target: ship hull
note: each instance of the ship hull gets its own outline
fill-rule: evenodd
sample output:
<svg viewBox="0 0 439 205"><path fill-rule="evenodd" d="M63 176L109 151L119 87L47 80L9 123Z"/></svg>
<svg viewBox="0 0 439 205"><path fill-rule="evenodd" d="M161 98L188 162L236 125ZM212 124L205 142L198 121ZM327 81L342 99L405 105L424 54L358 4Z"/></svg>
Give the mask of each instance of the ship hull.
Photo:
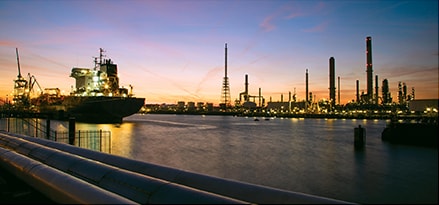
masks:
<svg viewBox="0 0 439 205"><path fill-rule="evenodd" d="M97 123L121 123L124 117L129 116L138 112L144 104L144 98L108 97L100 96L102 97L84 97L68 96L63 101L61 106L48 107L43 111L46 112L51 113L54 119L66 120L74 117L77 122Z"/></svg>
<svg viewBox="0 0 439 205"><path fill-rule="evenodd" d="M438 123L400 123L392 122L386 126L382 133L381 137L383 141L387 141L391 143L400 144L413 145L431 147L438 148Z"/></svg>

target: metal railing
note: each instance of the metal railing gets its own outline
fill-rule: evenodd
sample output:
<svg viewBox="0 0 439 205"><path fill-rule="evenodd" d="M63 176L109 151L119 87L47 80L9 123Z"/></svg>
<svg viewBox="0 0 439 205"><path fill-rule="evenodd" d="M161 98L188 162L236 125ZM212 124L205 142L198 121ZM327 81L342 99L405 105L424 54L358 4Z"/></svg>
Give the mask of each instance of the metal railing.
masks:
<svg viewBox="0 0 439 205"><path fill-rule="evenodd" d="M95 130L75 130L74 139L72 140L69 136L69 131L60 131L54 130L50 128L50 120L45 119L33 118L0 118L0 129L11 133L19 134L37 138L41 138L63 143L70 144L80 147L93 150L102 152L111 153L111 131Z"/></svg>

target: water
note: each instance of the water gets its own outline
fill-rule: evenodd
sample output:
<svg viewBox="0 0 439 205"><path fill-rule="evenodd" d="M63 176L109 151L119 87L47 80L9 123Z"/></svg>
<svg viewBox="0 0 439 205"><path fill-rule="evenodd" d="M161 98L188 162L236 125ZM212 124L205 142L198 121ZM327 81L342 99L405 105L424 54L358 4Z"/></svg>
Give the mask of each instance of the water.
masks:
<svg viewBox="0 0 439 205"><path fill-rule="evenodd" d="M302 119L282 119L278 118L256 121L252 118L225 116L177 115L142 115L138 114L125 118L123 123L118 125L106 124L97 125L76 123L77 130L93 130L97 129L112 130L112 154L118 155L138 160L205 174L288 190L358 203L438 203L438 153L437 149L389 144L381 141L381 134L387 122L383 120ZM363 151L354 150L354 128L359 125L366 129L366 144Z"/></svg>

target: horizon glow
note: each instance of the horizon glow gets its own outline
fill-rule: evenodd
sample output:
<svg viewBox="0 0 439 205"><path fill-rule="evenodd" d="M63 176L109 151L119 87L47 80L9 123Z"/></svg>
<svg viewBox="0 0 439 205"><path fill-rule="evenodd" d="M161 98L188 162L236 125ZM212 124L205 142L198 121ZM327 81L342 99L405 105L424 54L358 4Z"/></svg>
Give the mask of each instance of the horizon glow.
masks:
<svg viewBox="0 0 439 205"><path fill-rule="evenodd" d="M284 100L295 90L299 101L305 99L305 70L309 72L309 90L318 99L329 99L329 57L335 57L336 90L338 89L337 78L341 77L340 92L341 104L345 104L356 97L356 80L360 80L360 92L366 92L366 37L372 37L373 87L375 91L375 75L378 75L379 97L383 80L388 79L393 102L397 99L398 82L406 83L408 92L415 88L415 99L439 99L438 82L438 2L434 0L414 1L346 1L342 0L330 1L252 1L180 0L161 1L109 0L51 1L47 0L29 1L0 1L0 27L0 99L12 99L13 81L17 76L17 66L15 48L19 49L21 76L34 75L43 89L58 87L67 95L75 84L74 79L69 77L72 67L94 68L93 57L99 56L99 48L103 48L107 57L117 64L121 86L133 85L135 97L146 97L145 104L174 104L181 101L220 103L224 71L224 44L228 46L227 69L230 86L231 100L239 99L239 93L244 92L244 76L248 73L249 95L258 95L260 87L265 101L280 101L282 94Z"/></svg>

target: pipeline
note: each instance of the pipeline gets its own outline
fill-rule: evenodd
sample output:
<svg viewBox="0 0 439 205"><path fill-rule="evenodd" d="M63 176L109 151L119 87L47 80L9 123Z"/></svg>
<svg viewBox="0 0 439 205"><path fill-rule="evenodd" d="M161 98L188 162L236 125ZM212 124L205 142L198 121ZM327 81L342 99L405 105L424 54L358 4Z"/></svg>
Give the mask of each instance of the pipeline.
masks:
<svg viewBox="0 0 439 205"><path fill-rule="evenodd" d="M76 147L48 140L7 133L7 134L0 133L0 146L5 146L18 152L48 164L77 177L90 182L139 203L194 203L227 203L246 203L265 204L269 203L290 204L342 204L348 202L295 192L283 190L205 175L134 160L122 157ZM158 188L166 185L175 195L178 191L177 197L171 197L168 191L153 193L151 187ZM210 199L202 201L196 197L204 196ZM196 198L196 200L190 200L180 201L184 198ZM219 197L220 201L212 201L214 197ZM47 152L52 148L51 155ZM139 193L138 189L145 191ZM149 184L147 186L141 184Z"/></svg>
<svg viewBox="0 0 439 205"><path fill-rule="evenodd" d="M57 178L70 175L70 178L83 181L128 199L135 203L145 204L150 203L180 203L227 204L246 203L241 201L232 199L203 191L190 188L183 185L173 183L163 180L143 175L122 169L69 153L45 146L19 138L13 137L0 133L0 146L13 150L11 153L19 153L27 156L40 164L43 164L60 173L56 174ZM39 179L43 172L29 173L25 172L19 172L18 177L22 179L38 190L43 189L45 183L50 183L51 175L44 174L47 178L37 181L28 179L28 175L34 175ZM5 154L2 161L16 161ZM93 203L92 199L98 196L83 196L90 201L85 203ZM60 183L54 186L58 189L63 189L65 186ZM56 201L60 199L48 194L48 197ZM27 168L25 164L15 169ZM10 163L2 163L4 166L9 167ZM14 169L8 168L11 172L15 174ZM72 190L67 190L64 195L68 194ZM112 202L117 203L118 201Z"/></svg>
<svg viewBox="0 0 439 205"><path fill-rule="evenodd" d="M78 179L41 163L14 152L0 147L0 166L24 181L54 201L59 203L74 204L133 204L134 202L111 192L107 191Z"/></svg>

